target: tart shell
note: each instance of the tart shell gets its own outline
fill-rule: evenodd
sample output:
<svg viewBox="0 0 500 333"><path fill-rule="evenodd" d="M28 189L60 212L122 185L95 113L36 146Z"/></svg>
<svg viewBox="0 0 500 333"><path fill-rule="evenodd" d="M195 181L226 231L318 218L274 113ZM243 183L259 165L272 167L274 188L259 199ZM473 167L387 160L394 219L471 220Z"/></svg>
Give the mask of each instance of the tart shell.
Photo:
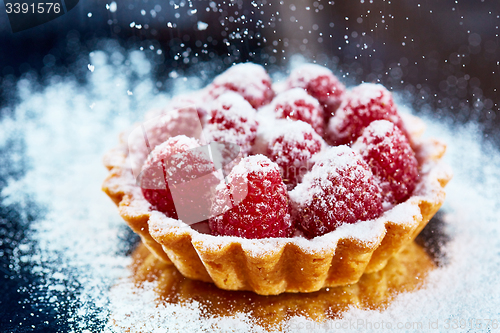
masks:
<svg viewBox="0 0 500 333"><path fill-rule="evenodd" d="M364 273L374 273L384 268L391 257L400 251L416 237L441 206L445 198L444 187L451 178L450 169L440 160L445 151L445 145L437 140L423 140L419 138L422 130L419 126L410 126L421 121L416 117L405 115L404 119L410 134L413 147L416 153L420 168L420 179L412 195L408 200L393 207L377 219L342 225L334 231L313 239L307 239L298 236L293 238L246 239L230 236L215 236L198 232L181 221L170 218L160 212L152 210L135 183L127 158L126 140L117 148L107 153L103 162L110 172L103 185L103 190L118 206L120 215L140 237L151 252L166 263L172 263L185 277L213 283L220 288L228 290L250 290L262 295L274 295L286 292L313 292L325 287L341 286L356 283Z"/></svg>

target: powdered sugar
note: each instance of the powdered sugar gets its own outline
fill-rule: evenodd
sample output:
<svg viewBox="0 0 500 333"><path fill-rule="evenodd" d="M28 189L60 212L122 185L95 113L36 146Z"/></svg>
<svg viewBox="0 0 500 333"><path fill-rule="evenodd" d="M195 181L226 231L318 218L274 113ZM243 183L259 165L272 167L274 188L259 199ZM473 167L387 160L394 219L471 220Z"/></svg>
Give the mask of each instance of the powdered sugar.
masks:
<svg viewBox="0 0 500 333"><path fill-rule="evenodd" d="M72 311L66 315L72 320L69 326L79 330L93 327L106 319L107 299L101 297L116 279L126 273L124 269L131 259L120 253L120 239L127 234L120 219L104 193L98 191L107 172L100 164L106 146L116 144L116 132L111 134L110 128L130 126L130 120L111 116L107 99L118 108L124 107L123 94L101 100L87 90L82 92L73 81L53 84L39 92L34 91L26 79L18 83L21 102L16 108L15 132L10 133L16 137L20 136L26 141L26 154L34 167L21 179L2 189L2 193L15 202L28 194L48 211L31 225L29 238L24 240L28 246L20 248L24 263L19 262L19 257L15 259L17 266L29 263L33 274L43 281L41 285L31 286L24 292L30 303L49 302L54 309L61 312ZM90 100L96 103L95 111L89 111ZM1 122L2 132L8 123ZM79 294L76 299L67 296L72 294ZM43 323L39 323L38 329L43 330Z"/></svg>
<svg viewBox="0 0 500 333"><path fill-rule="evenodd" d="M231 92L226 92L216 99L211 106L206 124L203 130L204 138L209 142L211 141L233 143L239 146L243 155L247 155L251 151L253 143L257 134L258 122L256 119L256 112L249 103L238 94Z"/></svg>
<svg viewBox="0 0 500 333"><path fill-rule="evenodd" d="M252 63L246 63L233 66L215 78L212 84L207 88L210 94L214 99L226 92L233 91L243 96L255 109L269 103L274 94L271 88L271 79L263 67Z"/></svg>
<svg viewBox="0 0 500 333"><path fill-rule="evenodd" d="M331 142L337 144L346 144L354 140L360 135L363 128L367 126L374 120L386 119L394 123L404 131L404 127L395 105L391 94L386 88L379 84L365 83L353 88L346 94L336 113L329 121L327 128L327 134Z"/></svg>
<svg viewBox="0 0 500 333"><path fill-rule="evenodd" d="M231 117L251 117L255 115L255 110L252 110L251 106L241 95L234 92L229 91L221 95L216 99L210 109L220 109L231 112Z"/></svg>
<svg viewBox="0 0 500 333"><path fill-rule="evenodd" d="M249 156L244 159L237 165L232 169L230 176L227 176L230 182L233 178L231 177L238 177L245 176L249 173L253 173L257 175L266 173L271 172L279 172L279 168L276 164L271 162L268 158L263 155L258 154Z"/></svg>
<svg viewBox="0 0 500 333"><path fill-rule="evenodd" d="M271 123L261 127L258 132L256 143L253 148L254 153L260 153L264 154L279 165L285 184L291 189L300 181L302 177L312 166L312 157L318 153L327 146L323 139L319 136L309 124L299 120L297 121L280 119L276 120L272 120Z"/></svg>
<svg viewBox="0 0 500 333"><path fill-rule="evenodd" d="M333 75L331 71L326 67L315 64L304 64L294 70L290 75L288 79L288 83L289 87L297 87L306 88L306 84L314 79L319 76L329 76Z"/></svg>
<svg viewBox="0 0 500 333"><path fill-rule="evenodd" d="M310 238L333 231L344 223L353 223L377 217L382 213L382 203L381 190L368 166L357 153L347 146L339 146L329 148L319 155L311 171L305 175L303 180L290 194L295 216L304 231Z"/></svg>
<svg viewBox="0 0 500 333"><path fill-rule="evenodd" d="M345 89L344 85L336 78L330 70L322 66L315 64L303 64L292 71L286 82L288 89L298 87L304 89L312 96L316 98L325 108L325 115L327 119L335 112L341 102Z"/></svg>
<svg viewBox="0 0 500 333"><path fill-rule="evenodd" d="M311 172L305 174L304 183L316 179L321 182L321 186L327 188L331 185L329 180L327 179L329 175L335 177L339 176L336 170L340 168L342 169L346 168L353 169L354 172L364 175L363 179L372 175L359 163L361 160L361 156L357 154L349 147L343 145L326 149L314 158L315 165ZM301 200L303 200L303 194L301 191L306 189L307 185L299 185L295 194L291 194L291 196ZM353 172L348 176L353 177Z"/></svg>
<svg viewBox="0 0 500 333"><path fill-rule="evenodd" d="M170 139L170 141L165 141L160 144L153 150L143 166L143 169L152 166L152 163L157 163L166 159L170 158L171 150L174 145L178 149L182 151L186 151L191 150L194 148L199 147L198 141L194 138L183 135L179 135ZM186 167L190 167L187 164ZM176 167L181 167L180 165Z"/></svg>
<svg viewBox="0 0 500 333"><path fill-rule="evenodd" d="M110 305L111 319L114 323L106 328L105 332L109 333L114 332L144 332L159 333L167 331L184 332L235 332L235 328L239 332L263 333L268 332L264 327L256 326L249 314L237 313L231 317L222 318L208 314L199 302L186 300L178 303L166 303L159 300L157 292L158 288L157 282L146 282L139 286L134 281L126 279L112 288L110 294L111 301Z"/></svg>
<svg viewBox="0 0 500 333"><path fill-rule="evenodd" d="M276 95L271 104L274 107L279 104L285 104L293 102L300 99L304 100L308 104L319 107L320 105L318 101L313 97L308 94L304 89L298 88L293 88L283 91ZM325 67L319 66L320 67L325 69Z"/></svg>
<svg viewBox="0 0 500 333"><path fill-rule="evenodd" d="M384 105L393 104L391 95L388 91L384 86L380 84L366 83L362 83L351 90L347 93L351 96L349 105L353 108L359 107L361 105L365 105L369 104L371 100L380 99L380 105Z"/></svg>
<svg viewBox="0 0 500 333"><path fill-rule="evenodd" d="M310 125L301 121L286 121L277 123L279 127L273 133L269 133L268 137L269 149L276 152L276 156L278 156L278 151L283 150L282 144L289 143L291 148L288 155L280 154L276 161L279 165L279 161L287 162L300 161L309 161L315 153L326 147L326 144L322 138L314 132ZM300 149L299 144L304 144L308 148L312 149ZM275 141L280 138L280 143ZM317 145L317 148L312 146ZM305 138L310 136L312 138Z"/></svg>
<svg viewBox="0 0 500 333"><path fill-rule="evenodd" d="M114 76L99 79L89 85L77 86L75 82L53 83L39 92L29 88L28 82L20 81L19 88L21 102L15 108L16 120L2 119L0 140L22 133L26 143L26 153L33 167L22 180L10 182L2 191L9 202L21 202L23 193L31 193L36 200L47 207L48 215L33 222L23 247L19 246L19 259L13 259L16 266L26 259L34 273L47 277L46 281L23 294L29 303L49 303L64 311L68 303L81 310L67 313L75 331L89 330L100 331L92 324L110 321L104 331L110 332L137 331L266 331L253 320L251 312L240 312L233 316L200 318L200 305L192 298L180 304L163 303L154 291L158 281L137 290L132 279L125 279L129 273L125 268L131 259L118 252L123 245L123 224L111 202L98 190L106 172L100 162L103 153L115 145L117 134L143 116L130 109L126 90L116 89L111 93L101 86L114 87ZM439 331L445 331L446 320L496 319L500 305L496 288L500 284L498 251L500 180L500 155L497 148L483 141L479 129L471 125L454 127L436 119L427 119L429 134L444 139L448 144L447 162L453 166L455 177L448 187L448 196L444 209L444 233L452 238L442 248L449 262L430 273L421 290L397 295L386 310L363 310L352 307L342 314L342 318L328 319L324 322L334 328L360 320L373 323L415 322L421 322L423 327L408 330L436 332L432 325L437 322ZM318 242L330 243L340 234L355 234L368 242L382 235L383 226L372 221L342 226L335 233L316 238ZM295 324L312 324L312 320L295 315L289 322L290 331L301 331ZM307 250L315 250L318 243L301 238L294 238L298 245ZM402 211L390 210L401 223L406 223L405 214L412 213L407 206L401 206ZM157 101L137 100L143 110L150 109ZM416 194L426 196L433 191L425 186L418 186ZM148 81L144 79L145 96L152 96ZM29 253L27 244L36 244L35 253ZM76 292L75 299L68 300L68 292ZM117 68L115 77L125 79ZM94 76L103 68L96 66ZM253 248L259 256L260 245ZM97 103L93 111L87 106ZM201 239L210 236L197 234ZM135 208L143 211L148 206ZM477 330L489 331L483 326ZM38 297L32 293L36 288Z"/></svg>
<svg viewBox="0 0 500 333"><path fill-rule="evenodd" d="M277 95L273 100L270 107L274 112L275 117L279 119L286 119L301 120L310 124L319 135L323 135L323 109L319 102L312 96L308 95L306 91L300 88L293 88Z"/></svg>
<svg viewBox="0 0 500 333"><path fill-rule="evenodd" d="M378 120L372 122L369 126L364 129L361 135L353 145L353 149L359 152L367 163L378 180L383 191L384 199L387 207L407 199L412 193L418 178L418 163L415 154L410 145L406 137L396 125L386 120Z"/></svg>
<svg viewBox="0 0 500 333"><path fill-rule="evenodd" d="M382 139L386 137L389 132L393 130L393 123L383 120L378 120L380 121L375 121L370 124L370 128L372 135L373 135Z"/></svg>

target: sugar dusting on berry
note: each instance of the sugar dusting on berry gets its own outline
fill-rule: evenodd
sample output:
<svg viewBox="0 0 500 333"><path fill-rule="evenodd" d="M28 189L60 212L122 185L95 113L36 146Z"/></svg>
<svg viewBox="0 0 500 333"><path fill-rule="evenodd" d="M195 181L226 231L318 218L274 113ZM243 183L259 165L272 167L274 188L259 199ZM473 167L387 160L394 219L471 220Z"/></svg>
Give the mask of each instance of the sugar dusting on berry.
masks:
<svg viewBox="0 0 500 333"><path fill-rule="evenodd" d="M287 90L277 95L273 100L270 107L274 112L277 119L285 119L300 120L310 124L319 135L323 135L324 128L323 109L319 102L312 96L308 95L306 91L300 88L292 88L294 89Z"/></svg>
<svg viewBox="0 0 500 333"><path fill-rule="evenodd" d="M347 146L330 147L318 156L316 162L311 171L305 175L303 181L290 194L295 212L294 213L306 235L312 237L325 234L334 230L343 224L377 218L383 212L381 190L372 172L362 157Z"/></svg>
<svg viewBox="0 0 500 333"><path fill-rule="evenodd" d="M288 195L277 165L263 155L253 155L243 159L233 169L229 175L227 183L223 182L216 189L215 198L212 208L213 215L209 220L209 225L213 234L235 236L254 239L277 237L288 237L294 232L290 215Z"/></svg>
<svg viewBox="0 0 500 333"><path fill-rule="evenodd" d="M414 189L418 178L418 163L415 155L406 137L396 125L386 120L379 120L373 122L363 130L362 134L353 145L353 149L359 152L370 167L376 178L378 179L384 195L384 200L389 207L405 200L410 196Z"/></svg>
<svg viewBox="0 0 500 333"><path fill-rule="evenodd" d="M255 108L257 108L269 103L275 94L271 88L271 79L263 67L253 63L237 64L233 66L223 73L215 78L212 84L207 88L210 95L214 98L216 98L226 92L233 91L241 95Z"/></svg>
<svg viewBox="0 0 500 333"><path fill-rule="evenodd" d="M151 153L143 166L140 178L140 186L145 199L156 209L172 217L180 219L189 224L205 220L209 215L210 199L212 190L220 180L216 171L214 163L210 159L209 152L201 149L198 140L181 135L170 138L156 147Z"/></svg>
<svg viewBox="0 0 500 333"><path fill-rule="evenodd" d="M212 103L209 108L207 123L203 130L204 134L204 138L208 141L225 142L237 144L241 149L242 154L246 155L250 152L256 137L258 124L256 112L248 102L239 94L232 92L225 92Z"/></svg>
<svg viewBox="0 0 500 333"><path fill-rule="evenodd" d="M88 84L82 85L67 77L63 83L55 79L42 89L32 88L28 79L18 82L19 103L14 108L15 119L3 118L0 124L1 146L10 138L21 138L25 144L25 154L31 165L24 178L11 182L1 190L4 202L26 204L25 197L29 195L47 210L47 214L32 222L25 240L16 247L16 257L10 259L14 268L20 272L22 266L29 266L31 273L42 278L40 283L19 291L26 304L50 304L55 311L62 311L71 324L74 331L124 331L127 326L133 331L258 331L265 331L253 321L250 313L239 313L232 317L199 317L204 312L195 300L182 304L159 303L154 283L147 283L144 288L137 289L126 267L131 261L123 252L125 237L130 237L111 202L99 189L106 172L101 163L102 154L117 143L117 134L143 118L137 111L158 107L166 100L165 96L154 96L152 81L142 74L151 68L144 59L132 62L132 71L141 78L140 84L125 75L123 70L106 64L107 53L96 52L95 58L100 58ZM442 329L448 320L497 319L500 300L497 296L497 288L500 283L499 235L500 155L498 148L483 141L480 130L474 126L453 126L434 119L426 119L428 133L448 143L447 159L456 174L447 189L448 196L444 206L444 231L452 239L442 248L449 262L430 273L422 289L412 293L399 294L384 311L351 308L340 318L325 321L332 327L344 327L360 320L373 325L390 322L395 328L397 323L422 323L422 331L434 332L431 325L437 321ZM344 235L354 234L369 241L373 234L381 234L381 225L372 220L341 227L336 230ZM300 328L315 324L302 316L290 318L288 326L298 332L310 330ZM271 250L274 246L251 249L256 252ZM298 243L306 249L312 243L304 240ZM318 241L335 241L324 235ZM130 88L134 95L126 94ZM390 212L397 215L403 212Z"/></svg>
<svg viewBox="0 0 500 333"><path fill-rule="evenodd" d="M299 120L297 121L277 119L273 119L266 124L268 126L261 126L259 129L254 152L264 154L279 165L285 183L290 191L299 182L304 174L311 168L313 163L312 158L326 147L326 143L314 130L309 124Z"/></svg>
<svg viewBox="0 0 500 333"><path fill-rule="evenodd" d="M231 173L228 177L228 181L232 181L234 177L239 177L250 173L261 174L263 175L270 172L278 172L278 166L274 163L268 163L270 162L265 156L261 155L252 155L245 159L240 163L234 167Z"/></svg>
<svg viewBox="0 0 500 333"><path fill-rule="evenodd" d="M363 129L375 120L385 119L394 123L404 131L405 130L401 119L398 113L391 93L384 87L380 84L364 83L351 89L346 95L334 116L329 121L327 128L327 134L331 142L336 145L352 143L361 133Z"/></svg>
<svg viewBox="0 0 500 333"><path fill-rule="evenodd" d="M289 89L298 87L306 90L310 95L314 97L325 107L325 111L324 115L326 119L330 118L338 108L345 91L345 87L328 68L315 64L303 64L292 71L286 82L286 85Z"/></svg>

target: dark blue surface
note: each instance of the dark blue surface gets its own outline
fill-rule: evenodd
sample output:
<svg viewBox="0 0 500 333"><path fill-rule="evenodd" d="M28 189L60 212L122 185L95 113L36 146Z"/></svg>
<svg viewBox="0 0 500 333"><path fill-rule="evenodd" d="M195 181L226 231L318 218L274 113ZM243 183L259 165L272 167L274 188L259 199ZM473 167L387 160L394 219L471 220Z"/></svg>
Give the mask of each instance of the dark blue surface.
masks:
<svg viewBox="0 0 500 333"><path fill-rule="evenodd" d="M36 250L36 244L26 242L30 232L30 225L45 216L47 210L38 204L27 193L17 197L19 202L7 203L6 197L0 195L0 325L0 332L68 332L74 329L74 324L70 324L73 312L78 309L78 295L79 285L75 286L74 281L68 280L67 284L72 284L70 291L60 295L62 302L52 303L48 301L47 290L40 286L46 286L47 281L50 277L45 274L34 274L28 264L18 260L19 253L17 249L22 243L30 249L24 253L33 254ZM0 189L6 186L8 182L21 178L30 167L29 161L25 157L22 137L0 144ZM127 254L133 249L139 240L137 236L124 224L119 243L120 255ZM89 312L87 322L92 324L93 331L100 331L105 322L98 318L95 313ZM19 153L22 158L18 159Z"/></svg>
<svg viewBox="0 0 500 333"><path fill-rule="evenodd" d="M15 249L21 244L26 237L31 223L44 215L44 209L26 195L21 202L5 204L6 198L0 195L0 237L1 241L0 250L2 254L0 258L0 318L0 327L3 332L23 332L66 331L67 311L56 312L50 305L34 302L36 298L36 290L33 286L42 285L41 277L33 275L28 265L23 265L19 267L14 267L14 258L17 254ZM0 150L0 189L6 186L9 181L21 178L29 167L29 163L23 155L24 150L22 138L16 138L2 144ZM20 153L22 157L20 161L13 159L12 152ZM35 329L31 326L35 324Z"/></svg>

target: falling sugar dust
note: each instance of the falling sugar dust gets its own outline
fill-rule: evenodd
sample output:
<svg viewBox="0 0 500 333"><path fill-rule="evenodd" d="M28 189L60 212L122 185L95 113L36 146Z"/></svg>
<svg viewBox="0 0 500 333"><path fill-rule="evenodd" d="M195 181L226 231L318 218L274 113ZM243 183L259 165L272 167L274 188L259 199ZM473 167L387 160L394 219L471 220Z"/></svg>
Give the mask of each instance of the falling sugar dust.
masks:
<svg viewBox="0 0 500 333"><path fill-rule="evenodd" d="M1 122L2 177L7 181L1 192L2 207L10 207L21 216L8 215L16 221L5 224L8 217L2 217L2 241L14 249L6 256L10 262L10 274L35 281L16 290L20 306L31 307L34 318L46 318L49 314L66 325L68 331L103 330L108 332L131 331L228 331L255 332L278 328L298 332L314 329L376 330L381 325L413 331L441 331L452 325L471 325L471 321L491 319L487 327L484 321L477 331L485 331L498 326L500 302L496 288L500 282L499 232L500 200L500 151L483 141L480 131L474 125L458 126L427 119L427 135L438 137L449 144L446 159L455 174L447 189L447 198L439 220L429 224L441 238L431 234L421 243L436 254L434 264L417 244L391 263L397 272L409 281L406 286L419 286L412 292L391 293L380 308L375 299L361 301L369 292L363 281L353 289L327 290L314 295L291 295L262 298L250 293L225 293L212 286L183 279L176 271L157 262L141 247L134 249L137 240L120 219L109 199L99 190L106 171L101 162L103 154L117 143L118 134L142 118L144 111L161 106L170 96L155 92L148 61L138 50L123 54L131 65L111 64L110 58L116 50L92 52L87 84L81 84L73 77L53 77L47 85L39 86L26 79L19 80L14 88L18 98L10 110L2 110L3 118ZM291 305L290 300L304 305L297 306L269 327L261 321ZM314 305L318 299L322 301L324 314L316 318L303 308ZM50 324L42 320L31 329L42 330ZM356 301L344 300L340 307L339 294L352 296ZM23 228L21 237L16 237L9 228ZM405 265L413 260L420 263L420 270ZM24 318L13 318L12 327L23 324ZM399 287L384 280L386 290ZM193 82L188 78L176 78L183 82ZM373 275L365 279L380 279ZM429 246L433 239L438 245ZM411 275L405 277L401 269Z"/></svg>

